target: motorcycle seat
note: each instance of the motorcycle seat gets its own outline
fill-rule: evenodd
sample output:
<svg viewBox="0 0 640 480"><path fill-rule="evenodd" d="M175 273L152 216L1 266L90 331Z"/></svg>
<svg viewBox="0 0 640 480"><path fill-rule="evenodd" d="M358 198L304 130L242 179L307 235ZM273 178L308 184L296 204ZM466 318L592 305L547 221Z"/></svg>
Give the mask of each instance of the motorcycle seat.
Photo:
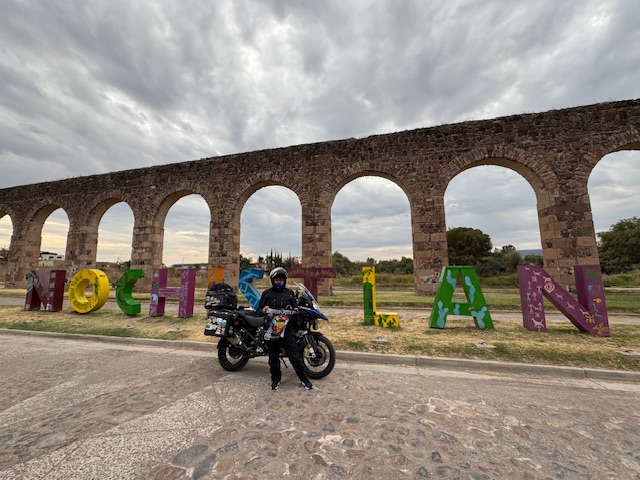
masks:
<svg viewBox="0 0 640 480"><path fill-rule="evenodd" d="M246 323L252 327L258 327L263 325L264 321L263 317L256 316L255 314L248 314L240 312L237 312L237 315L243 319Z"/></svg>

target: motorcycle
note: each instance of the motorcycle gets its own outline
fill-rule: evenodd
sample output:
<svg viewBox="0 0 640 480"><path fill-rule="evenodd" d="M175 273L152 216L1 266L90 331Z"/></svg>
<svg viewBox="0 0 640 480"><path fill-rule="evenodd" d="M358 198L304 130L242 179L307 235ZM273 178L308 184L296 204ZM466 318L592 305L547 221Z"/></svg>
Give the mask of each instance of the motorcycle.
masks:
<svg viewBox="0 0 640 480"><path fill-rule="evenodd" d="M260 317L252 308L237 308L237 298L232 291L218 294L209 291L205 300L205 307L208 311L204 335L219 337L217 349L219 363L226 371L237 371L243 368L251 358L268 355L265 339L266 330L263 317ZM321 311L318 304L312 294L304 285L296 283L298 304L298 311L272 311L268 314L290 317L299 351L302 357L309 378L316 379L325 377L333 370L336 360L336 351L331 341L318 331L318 319L329 320ZM283 360L288 356L282 347L279 357Z"/></svg>

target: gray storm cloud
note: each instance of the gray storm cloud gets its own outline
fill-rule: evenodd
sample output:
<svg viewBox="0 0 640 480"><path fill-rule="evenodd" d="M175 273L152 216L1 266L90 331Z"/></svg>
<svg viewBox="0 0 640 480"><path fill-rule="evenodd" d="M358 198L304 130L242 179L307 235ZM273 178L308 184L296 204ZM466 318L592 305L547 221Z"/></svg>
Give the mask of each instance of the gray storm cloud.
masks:
<svg viewBox="0 0 640 480"><path fill-rule="evenodd" d="M5 0L0 18L0 188L274 147L376 134L462 121L640 97L640 4L629 0L536 1L504 2L499 0L369 2L220 1L207 3L98 1L52 2ZM473 226L490 234L495 246L513 244L520 248L535 248L539 241L535 201L531 189L518 174L496 167L466 171L450 184L445 200L448 226ZM333 248L352 258L395 258L412 253L409 202L399 188L378 178L347 185L333 203ZM241 251L248 255L264 255L272 249L300 256L300 205L294 196L269 187L254 194L242 212ZM603 159L589 183L596 230L606 229L618 220L638 214L638 152L622 152ZM209 211L203 201L182 200L169 213L165 230L165 263L181 262L184 256L206 258ZM130 226L126 206L114 206L124 217L106 218L100 230L99 261L130 257ZM364 191L372 187L386 192L383 203L363 202ZM9 244L12 222L6 217L0 219L0 246ZM58 234L46 228L42 245L60 249ZM60 219L63 231L65 215L57 212L50 217L51 229ZM470 195L471 190L484 182L488 186ZM277 214L264 211L276 202Z"/></svg>

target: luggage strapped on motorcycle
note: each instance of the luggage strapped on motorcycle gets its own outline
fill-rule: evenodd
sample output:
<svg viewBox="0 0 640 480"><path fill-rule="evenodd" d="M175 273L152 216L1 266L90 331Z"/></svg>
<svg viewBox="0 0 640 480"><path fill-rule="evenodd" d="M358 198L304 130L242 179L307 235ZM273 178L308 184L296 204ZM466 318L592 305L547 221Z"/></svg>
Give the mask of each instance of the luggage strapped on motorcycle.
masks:
<svg viewBox="0 0 640 480"><path fill-rule="evenodd" d="M213 285L206 294L204 307L208 310L232 310L237 308L238 299L232 287L225 283L219 283Z"/></svg>

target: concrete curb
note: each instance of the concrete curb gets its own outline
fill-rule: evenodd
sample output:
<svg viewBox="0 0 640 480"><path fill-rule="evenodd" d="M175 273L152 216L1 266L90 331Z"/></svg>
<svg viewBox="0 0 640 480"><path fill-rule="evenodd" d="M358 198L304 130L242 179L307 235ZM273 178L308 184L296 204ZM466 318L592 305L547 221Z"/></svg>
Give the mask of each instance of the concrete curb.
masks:
<svg viewBox="0 0 640 480"><path fill-rule="evenodd" d="M449 370L458 370L491 373L541 375L568 378L632 382L640 383L640 372L545 365L512 363L492 361L439 357L433 357L391 354L381 354L365 352L337 351L337 359L345 362L411 366ZM181 350L214 351L217 343L207 342L167 340L126 337L114 337L95 335L62 333L7 329L0 329L0 334L24 336L32 336L100 342L117 344L151 346Z"/></svg>

